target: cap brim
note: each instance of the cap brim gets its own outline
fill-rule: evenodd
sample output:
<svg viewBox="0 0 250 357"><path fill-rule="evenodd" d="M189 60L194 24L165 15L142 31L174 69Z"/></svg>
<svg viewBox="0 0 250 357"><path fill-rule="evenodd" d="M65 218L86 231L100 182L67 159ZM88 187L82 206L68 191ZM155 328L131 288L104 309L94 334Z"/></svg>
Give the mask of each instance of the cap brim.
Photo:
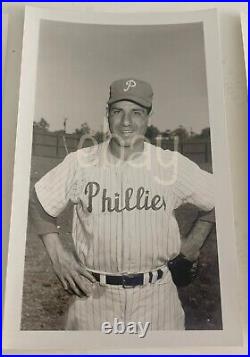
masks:
<svg viewBox="0 0 250 357"><path fill-rule="evenodd" d="M138 104L144 107L149 108L152 106L152 103L142 98L134 96L115 96L117 97L110 98L107 103L109 104L113 104L120 101L130 101L134 103Z"/></svg>

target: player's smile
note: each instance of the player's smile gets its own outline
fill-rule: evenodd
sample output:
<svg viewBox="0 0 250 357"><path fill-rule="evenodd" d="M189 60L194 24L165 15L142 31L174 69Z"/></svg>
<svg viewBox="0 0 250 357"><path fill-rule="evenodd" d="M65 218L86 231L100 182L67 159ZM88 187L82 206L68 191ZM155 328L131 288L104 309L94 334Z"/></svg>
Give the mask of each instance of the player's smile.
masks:
<svg viewBox="0 0 250 357"><path fill-rule="evenodd" d="M133 130L129 130L121 128L121 134L125 135L123 136L128 136L132 134L133 132Z"/></svg>

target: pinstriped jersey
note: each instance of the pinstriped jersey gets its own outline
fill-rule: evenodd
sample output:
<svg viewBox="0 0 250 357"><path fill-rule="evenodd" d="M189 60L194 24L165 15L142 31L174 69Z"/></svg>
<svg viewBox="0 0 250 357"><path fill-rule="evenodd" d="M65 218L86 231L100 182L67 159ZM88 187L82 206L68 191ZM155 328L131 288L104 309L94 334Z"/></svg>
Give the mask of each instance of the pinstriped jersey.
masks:
<svg viewBox="0 0 250 357"><path fill-rule="evenodd" d="M179 254L180 248L180 234L174 211L180 205L187 202L194 204L203 210L210 210L214 207L213 182L213 175L200 169L196 164L179 153L161 149L148 143L144 143L144 150L141 154L126 160L121 160L113 156L109 150L109 141L96 146L79 150L70 154L57 166L49 172L36 183L35 187L38 199L47 213L55 217L61 213L70 200L73 204L73 219L72 234L77 254L84 264L90 269L96 271L114 273L133 273L150 271L165 264L167 260Z"/></svg>

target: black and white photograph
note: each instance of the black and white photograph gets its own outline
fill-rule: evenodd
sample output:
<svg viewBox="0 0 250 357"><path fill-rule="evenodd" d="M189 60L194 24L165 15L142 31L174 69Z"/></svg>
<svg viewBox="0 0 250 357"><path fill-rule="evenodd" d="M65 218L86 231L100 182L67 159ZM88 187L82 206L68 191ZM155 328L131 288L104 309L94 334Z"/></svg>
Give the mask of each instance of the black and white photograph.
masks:
<svg viewBox="0 0 250 357"><path fill-rule="evenodd" d="M131 323L138 332L138 322L152 330L207 329L222 329L214 205L213 179L203 32L202 23L155 26L117 26L78 24L42 21L40 27L30 188L31 201L27 235L22 318L22 329L44 329L100 330L116 322Z"/></svg>
<svg viewBox="0 0 250 357"><path fill-rule="evenodd" d="M32 45L27 46L23 56L22 73L29 68L30 56L34 55L29 75L33 90L31 96L27 124L30 145L26 157L29 163L25 163L27 197L24 210L26 215L25 236L23 247L23 274L19 307L18 330L23 332L56 331L73 332L99 332L103 337L135 335L138 340L146 340L153 331L167 335L174 332L211 331L228 332L228 317L224 315L222 292L221 258L218 247L224 241L217 229L218 178L215 174L217 132L214 128L216 112L213 108L211 82L208 64L214 49L209 48L206 33L209 27L202 19L196 19L144 24L97 23L58 18L54 15L43 17L31 9L25 20L24 41L28 42L32 27L36 23Z"/></svg>

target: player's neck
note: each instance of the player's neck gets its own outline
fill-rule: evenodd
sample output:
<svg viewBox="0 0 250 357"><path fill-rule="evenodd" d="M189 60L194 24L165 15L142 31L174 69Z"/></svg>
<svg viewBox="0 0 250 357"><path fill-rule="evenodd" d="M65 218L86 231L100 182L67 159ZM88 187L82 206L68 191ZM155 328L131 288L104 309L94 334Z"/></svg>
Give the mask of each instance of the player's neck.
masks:
<svg viewBox="0 0 250 357"><path fill-rule="evenodd" d="M134 159L141 154L144 150L144 141L142 141L142 140L135 143L131 146L121 146L115 140L111 139L109 144L109 148L112 155L121 160L128 161L126 160Z"/></svg>

